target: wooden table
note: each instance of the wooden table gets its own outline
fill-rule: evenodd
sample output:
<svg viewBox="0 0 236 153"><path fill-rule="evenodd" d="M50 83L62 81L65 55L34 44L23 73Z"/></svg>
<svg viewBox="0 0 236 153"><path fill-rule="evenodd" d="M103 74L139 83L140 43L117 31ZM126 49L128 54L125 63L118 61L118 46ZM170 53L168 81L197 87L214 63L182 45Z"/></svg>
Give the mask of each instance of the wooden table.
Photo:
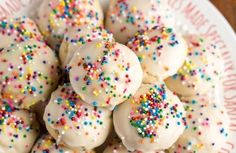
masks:
<svg viewBox="0 0 236 153"><path fill-rule="evenodd" d="M222 13L230 23L236 32L236 0L211 0L211 1Z"/></svg>

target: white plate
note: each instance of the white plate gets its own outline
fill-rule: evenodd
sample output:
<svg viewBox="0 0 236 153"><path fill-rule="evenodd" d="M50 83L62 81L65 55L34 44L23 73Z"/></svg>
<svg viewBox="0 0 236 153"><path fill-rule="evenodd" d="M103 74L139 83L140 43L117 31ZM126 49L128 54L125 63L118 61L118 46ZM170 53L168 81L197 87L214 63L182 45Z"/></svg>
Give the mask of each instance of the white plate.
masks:
<svg viewBox="0 0 236 153"><path fill-rule="evenodd" d="M225 68L225 76L223 79L224 96L223 98L224 104L230 117L231 122L230 129L230 136L229 140L220 151L220 153L236 153L236 147L235 149L236 143L236 66L236 37L235 33L232 28L226 20L222 15L209 1L205 0L167 0L169 5L174 11L178 19L177 25L179 25L179 29L183 32L192 33L200 33L204 34L208 37L217 45L221 48L222 55L224 60Z"/></svg>
<svg viewBox="0 0 236 153"><path fill-rule="evenodd" d="M219 153L236 153L236 89L236 36L234 32L229 24L217 9L207 0L167 0L169 5L173 9L178 20L177 24L179 31L186 33L200 33L204 34L212 40L216 45L220 46L225 65L225 72L226 74L223 80L224 94L223 100L226 107L231 120L230 131L230 138L228 142L224 146ZM27 15L32 17L35 13L36 8L41 0L0 0L0 18L5 14L8 16L16 16ZM106 8L108 0L101 0L104 5L104 8Z"/></svg>

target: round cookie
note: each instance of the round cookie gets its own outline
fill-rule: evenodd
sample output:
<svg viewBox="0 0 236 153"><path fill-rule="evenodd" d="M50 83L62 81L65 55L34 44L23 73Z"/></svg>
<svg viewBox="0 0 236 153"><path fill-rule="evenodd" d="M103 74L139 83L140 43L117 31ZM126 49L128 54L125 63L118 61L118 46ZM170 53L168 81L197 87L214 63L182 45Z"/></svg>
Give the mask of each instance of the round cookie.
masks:
<svg viewBox="0 0 236 153"><path fill-rule="evenodd" d="M144 152L158 151L166 149L170 147L179 137L183 132L185 127L184 116L185 118L185 113L183 105L180 101L177 96L167 89L165 85L161 83L151 84L142 85L135 95L127 101L118 106L114 111L113 116L113 121L116 132L120 138L127 149L131 151L138 150Z"/></svg>
<svg viewBox="0 0 236 153"><path fill-rule="evenodd" d="M47 100L50 95L51 91L53 91L57 85L59 77L59 71L58 73L59 64L58 60L55 54L45 43L36 41L34 40L30 40L4 49L0 54L0 87L1 95L4 99L8 99L13 101L14 103L22 108L27 109L31 106L41 101Z"/></svg>
<svg viewBox="0 0 236 153"><path fill-rule="evenodd" d="M99 41L93 41L95 42L88 43L81 48L79 52L77 51L71 61L69 65L69 73L70 81L76 93L78 93L84 101L92 105L113 108L120 103L124 101L133 95L137 90L141 84L143 73L140 64L136 55L127 47L118 43L113 42Z"/></svg>
<svg viewBox="0 0 236 153"><path fill-rule="evenodd" d="M146 1L140 0L111 0L110 3L106 16L106 29L107 29L113 33L116 41L122 43L126 43L130 37L133 37L137 31L142 30L146 30L151 28L155 26L161 26L174 27L175 21L173 17L173 14L171 10L167 5L165 1L166 0L144 0Z"/></svg>
<svg viewBox="0 0 236 153"><path fill-rule="evenodd" d="M92 149L102 144L106 139L110 131L112 123L111 117L111 113L108 109L94 107L86 103L81 100L79 95L75 93L71 86L68 84L64 84L66 85L60 87L54 92L52 94L50 101L45 110L44 116L44 120L47 128L49 132L57 141L57 143L62 144L66 146L75 150L79 148L84 147L88 149Z"/></svg>
<svg viewBox="0 0 236 153"><path fill-rule="evenodd" d="M21 18L10 19L6 19L0 20L0 53L2 48L10 47L11 45L23 42L30 40L34 40L41 41L43 40L43 38L38 29L35 23L30 19L25 17L21 17ZM2 41L3 40L5 41Z"/></svg>
<svg viewBox="0 0 236 153"><path fill-rule="evenodd" d="M131 38L127 44L128 47L135 52L139 59L141 63L144 73L144 83L150 83L165 79L170 76L174 75L183 64L187 55L187 46L185 40L179 35L174 32L172 28L158 27L154 27L150 30L146 31L140 30L142 31L137 32L135 36Z"/></svg>
<svg viewBox="0 0 236 153"><path fill-rule="evenodd" d="M66 30L76 26L84 25L99 26L103 25L103 12L98 0L75 0L71 1L65 0L44 0L38 11L38 16L36 21L42 34L46 37L45 38L50 45L53 49L59 49L61 43L63 39Z"/></svg>
<svg viewBox="0 0 236 153"><path fill-rule="evenodd" d="M63 42L62 43L59 52L60 59L64 67L69 63L74 54L74 52L80 48L85 44L92 41L96 40L113 41L113 35L111 34L101 27L93 27L86 25L78 27L73 27L68 30L69 31L65 33Z"/></svg>
<svg viewBox="0 0 236 153"><path fill-rule="evenodd" d="M169 89L178 94L184 96L192 96L198 94L203 94L208 92L211 88L215 88L215 86L219 81L224 69L223 66L224 65L220 56L220 50L213 44L203 36L197 35L191 35L186 38L188 45L188 54L183 66L179 69L177 73L171 77L165 80L166 83Z"/></svg>
<svg viewBox="0 0 236 153"><path fill-rule="evenodd" d="M56 142L53 138L52 136L48 135L43 135L36 143L33 148L31 152L32 153L94 153L94 151L89 151L85 149L82 148L75 150L70 149L62 145L60 145L56 144Z"/></svg>
<svg viewBox="0 0 236 153"><path fill-rule="evenodd" d="M214 102L209 102L212 100L207 97L203 98L195 97L184 98L183 101L188 102L185 106L186 112L186 120L187 124L186 129L183 134L173 146L169 149L170 153L191 153L195 152L200 153L213 153L218 152L221 148L227 141L228 133L229 119L225 110L223 106L219 106L218 104L214 104Z"/></svg>
<svg viewBox="0 0 236 153"><path fill-rule="evenodd" d="M143 153L140 151L128 151L119 139L116 138L111 141L113 142L110 142L106 149L105 149L103 153ZM152 152L144 152L147 153L164 153L164 151L157 151L159 152L155 151L150 151Z"/></svg>
<svg viewBox="0 0 236 153"><path fill-rule="evenodd" d="M20 110L15 108L11 105L11 101L3 100L5 99L0 99L0 152L3 153L26 153L30 151L33 145L39 134L39 125L37 122L34 114L29 112L25 110Z"/></svg>

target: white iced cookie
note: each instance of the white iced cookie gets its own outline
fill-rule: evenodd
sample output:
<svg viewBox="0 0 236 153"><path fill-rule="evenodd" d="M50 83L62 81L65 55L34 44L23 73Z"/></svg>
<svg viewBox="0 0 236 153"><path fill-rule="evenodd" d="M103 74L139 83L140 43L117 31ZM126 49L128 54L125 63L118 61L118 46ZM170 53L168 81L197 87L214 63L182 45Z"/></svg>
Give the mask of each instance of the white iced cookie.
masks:
<svg viewBox="0 0 236 153"><path fill-rule="evenodd" d="M187 37L186 38L188 45L188 54L183 66L179 69L177 73L171 77L170 77L165 81L169 89L178 94L184 96L190 96L198 94L203 94L207 92L217 84L223 72L223 65L224 65L220 56L220 50L213 44L203 36L192 35Z"/></svg>
<svg viewBox="0 0 236 153"><path fill-rule="evenodd" d="M99 41L94 41L83 46L83 48L76 52L69 65L69 75L71 84L74 89L81 97L84 101L92 105L97 106L108 107L113 108L120 103L124 101L133 95L137 90L141 84L143 73L140 64L136 55L127 47L118 43L113 42Z"/></svg>
<svg viewBox="0 0 236 153"><path fill-rule="evenodd" d="M69 148L62 145L58 145L52 136L48 135L43 135L36 143L33 148L31 152L32 153L94 153L94 151L90 151L82 148L75 150L69 149Z"/></svg>
<svg viewBox="0 0 236 153"><path fill-rule="evenodd" d="M106 148L103 153L144 153L140 151L128 151L119 139L116 138L111 141L113 142L110 142ZM150 152L144 152L147 153L164 153L164 151L152 151Z"/></svg>
<svg viewBox="0 0 236 153"><path fill-rule="evenodd" d="M3 48L10 47L11 45L23 42L30 40L34 40L41 41L43 40L42 36L39 31L35 23L30 19L25 17L21 17L21 18L10 19L6 19L0 20L0 50Z"/></svg>
<svg viewBox="0 0 236 153"><path fill-rule="evenodd" d="M56 88L59 77L58 66L59 68L59 63L54 52L44 43L32 40L26 42L20 43L5 49L0 52L0 87L1 95L4 99L8 99L13 101L14 103L22 108L27 109L31 106L41 101L46 101L49 97L51 92Z"/></svg>
<svg viewBox="0 0 236 153"><path fill-rule="evenodd" d="M110 3L106 16L106 29L107 29L113 33L116 40L117 41L121 43L126 43L130 37L134 36L137 31L142 30L146 30L151 28L155 26L162 26L164 25L168 27L174 27L175 21L173 15L173 13L166 3L165 0L133 0L111 0Z"/></svg>
<svg viewBox="0 0 236 153"><path fill-rule="evenodd" d="M34 114L29 112L25 110L21 110L17 109L12 106L11 101L0 99L0 153L28 153L31 149L33 145L39 134L39 125L37 122Z"/></svg>
<svg viewBox="0 0 236 153"><path fill-rule="evenodd" d="M183 132L185 128L184 121L185 113L183 105L178 98L178 97L168 90L164 84L156 83L158 84L150 84L142 85L135 95L132 98L118 106L114 111L113 117L113 121L116 132L120 138L127 149L131 151L138 150L144 152L158 151L166 149L170 147L179 137Z"/></svg>
<svg viewBox="0 0 236 153"><path fill-rule="evenodd" d="M75 51L79 49L82 46L87 43L96 40L113 41L113 35L111 34L101 27L93 27L86 25L78 27L73 27L67 30L69 31L64 34L64 39L61 45L59 53L60 59L64 67L67 65L73 56Z"/></svg>
<svg viewBox="0 0 236 153"><path fill-rule="evenodd" d="M59 49L61 43L63 39L65 33L67 29L69 29L72 27L76 27L81 25L85 25L98 26L103 25L103 12L98 0L48 0L44 0L38 11L38 16L36 21L38 25L40 30L49 44L55 49Z"/></svg>
<svg viewBox="0 0 236 153"><path fill-rule="evenodd" d="M187 45L184 39L179 35L174 32L172 28L158 27L154 27L150 30L146 31L140 30L142 31L137 32L135 36L131 38L127 44L128 47L135 52L139 59L141 63L144 73L144 82L148 83L152 82L156 82L157 80L161 80L165 79L170 76L174 75L183 64L187 55Z"/></svg>
<svg viewBox="0 0 236 153"><path fill-rule="evenodd" d="M112 122L111 117L111 113L109 110L102 108L98 108L90 105L86 103L81 100L79 95L75 93L71 86L68 84L64 84L66 85L60 87L54 92L52 94L50 101L45 110L44 119L47 128L49 132L57 141L57 142L75 150L79 148L84 147L88 149L92 149L102 144L106 139L110 131Z"/></svg>
<svg viewBox="0 0 236 153"><path fill-rule="evenodd" d="M186 112L187 110L186 116L186 120L187 124L186 129L183 134L173 146L169 149L170 153L208 153L213 153L218 152L221 147L225 144L227 140L228 134L229 119L225 110L223 106L220 106L211 102L205 102L207 101L212 101L206 97L202 99L198 97L191 97L187 98L184 98L183 101L188 102L185 106Z"/></svg>

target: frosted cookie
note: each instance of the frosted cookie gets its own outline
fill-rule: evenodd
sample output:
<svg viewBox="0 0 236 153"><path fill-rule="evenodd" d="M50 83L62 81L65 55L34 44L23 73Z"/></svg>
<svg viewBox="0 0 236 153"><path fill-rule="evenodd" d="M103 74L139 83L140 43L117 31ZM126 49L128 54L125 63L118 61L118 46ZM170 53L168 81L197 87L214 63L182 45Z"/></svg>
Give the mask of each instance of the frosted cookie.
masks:
<svg viewBox="0 0 236 153"><path fill-rule="evenodd" d="M203 36L199 36L191 35L193 36L188 36L186 39L188 43L188 54L185 62L183 66L179 69L177 73L171 77L169 77L166 81L167 86L173 91L180 95L185 96L190 96L198 94L203 94L209 91L210 89L215 87L215 84L217 84L223 72L223 64L222 60L220 56L220 50L213 44Z"/></svg>
<svg viewBox="0 0 236 153"><path fill-rule="evenodd" d="M205 102L207 101L211 101L211 99L206 99L202 100L197 97L192 97L183 99L183 101L188 102L185 107L186 111L187 111L186 116L186 120L187 124L186 129L183 134L178 140L170 149L170 153L213 153L218 152L221 147L226 143L228 135L229 130L228 129L229 123L229 119L223 106L220 106L211 102Z"/></svg>
<svg viewBox="0 0 236 153"><path fill-rule="evenodd" d="M94 151L90 151L82 148L75 150L70 149L62 145L58 145L55 140L54 140L52 136L48 135L43 135L36 143L33 148L31 152L32 153L94 153Z"/></svg>
<svg viewBox="0 0 236 153"><path fill-rule="evenodd" d="M32 40L30 41L24 42L5 49L0 53L0 88L1 94L4 99L8 99L13 101L14 103L22 108L29 109L29 107L41 101L47 100L50 95L51 91L55 89L59 78L59 74L58 70L59 64L54 52L44 43Z"/></svg>
<svg viewBox="0 0 236 153"><path fill-rule="evenodd" d="M17 109L13 106L12 107L11 101L7 101L2 99L0 101L0 152L3 153L28 153L33 145L36 139L39 134L39 125L36 121L35 115L25 110L21 110Z"/></svg>
<svg viewBox="0 0 236 153"><path fill-rule="evenodd" d="M140 64L136 55L127 47L118 43L101 41L94 41L83 46L83 48L78 52L74 56L70 62L69 67L70 82L76 93L78 93L84 101L92 105L97 106L108 107L113 108L120 103L124 101L133 95L137 90L141 84L143 73Z"/></svg>
<svg viewBox="0 0 236 153"><path fill-rule="evenodd" d="M108 109L94 107L86 103L81 100L79 95L75 93L71 86L68 84L64 84L66 85L60 87L54 92L52 94L50 101L45 110L44 119L47 128L49 132L57 141L57 143L62 144L66 146L75 150L79 148L84 147L88 149L92 149L102 144L106 139L110 131L112 122L111 117L111 113Z"/></svg>
<svg viewBox="0 0 236 153"><path fill-rule="evenodd" d="M174 75L183 64L185 60L187 53L187 46L185 40L179 35L174 32L172 28L158 27L154 27L150 30L146 31L140 30L135 36L131 38L127 44L128 47L135 52L139 59L141 63L144 73L144 82L148 83L152 82L156 82L158 80L162 80L170 76Z"/></svg>
<svg viewBox="0 0 236 153"><path fill-rule="evenodd" d="M107 138L106 139L106 140L103 144L98 147L94 149L96 153L102 153L105 149L112 141L113 139L117 137L117 135L115 131L114 126L112 126L112 129L111 129L109 134Z"/></svg>
<svg viewBox="0 0 236 153"><path fill-rule="evenodd" d="M113 117L113 121L116 132L122 141L124 145L127 149L131 151L138 150L144 152L158 151L166 149L170 147L179 137L183 132L185 127L184 116L185 118L185 113L183 105L178 98L178 97L168 90L164 84L156 83L158 84L150 84L142 85L135 95L132 98L118 106L114 111Z"/></svg>
<svg viewBox="0 0 236 153"><path fill-rule="evenodd" d="M115 138L117 139L113 139L112 142L110 142L106 149L105 149L103 153L144 153L140 151L128 151L119 139ZM152 151L150 152L144 152L147 153L164 153L164 151Z"/></svg>
<svg viewBox="0 0 236 153"><path fill-rule="evenodd" d="M79 49L82 46L87 43L96 40L113 41L113 35L111 34L101 27L92 27L85 25L84 26L76 27L74 27L67 30L69 31L65 33L63 42L62 42L59 53L60 59L64 68L66 64L67 65L73 56L75 51Z"/></svg>
<svg viewBox="0 0 236 153"><path fill-rule="evenodd" d="M60 45L62 41L67 28L70 29L70 27L76 27L81 25L85 25L98 26L103 25L103 12L98 0L74 0L70 1L66 0L44 0L38 11L38 15L37 20L36 20L40 30L45 37L48 43L55 49L59 49Z"/></svg>
<svg viewBox="0 0 236 153"><path fill-rule="evenodd" d="M110 3L106 16L106 29L107 29L113 33L116 40L117 41L121 43L126 43L130 37L134 36L137 31L142 30L146 30L151 28L155 26L162 26L164 25L168 27L174 27L175 21L171 9L169 8L164 0L144 0L146 1L140 0L111 0Z"/></svg>
<svg viewBox="0 0 236 153"><path fill-rule="evenodd" d="M0 51L2 47L3 48L9 47L12 45L26 41L32 40L43 41L42 35L40 33L35 23L30 19L25 17L21 17L21 18L10 19L6 19L0 20Z"/></svg>

